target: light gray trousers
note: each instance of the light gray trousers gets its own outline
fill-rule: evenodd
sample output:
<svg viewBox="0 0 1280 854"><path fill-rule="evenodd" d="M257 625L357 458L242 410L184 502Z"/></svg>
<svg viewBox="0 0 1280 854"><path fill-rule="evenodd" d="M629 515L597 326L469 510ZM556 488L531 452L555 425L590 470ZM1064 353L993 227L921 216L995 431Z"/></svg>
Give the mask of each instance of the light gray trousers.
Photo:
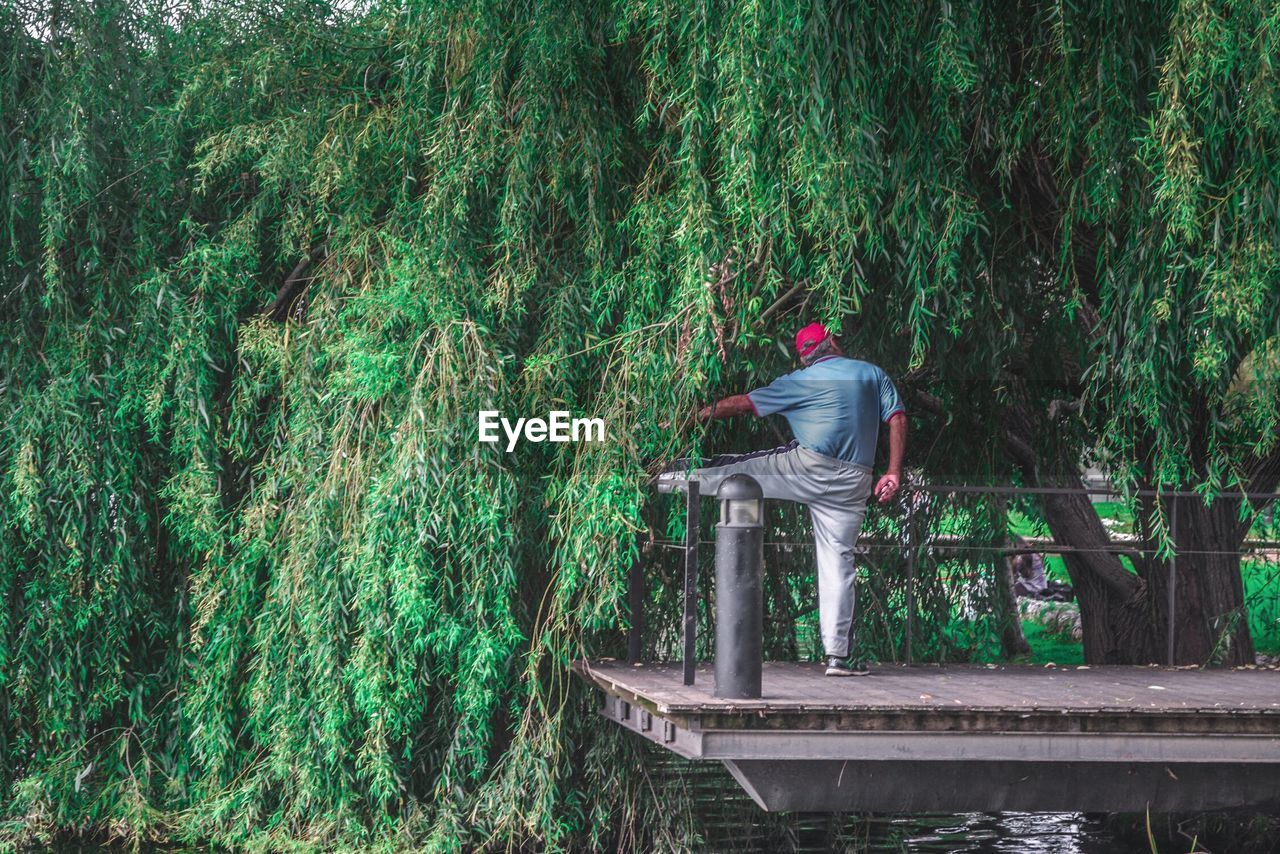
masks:
<svg viewBox="0 0 1280 854"><path fill-rule="evenodd" d="M748 474L758 481L766 498L794 501L808 506L813 524L821 635L827 656L844 657L850 653L851 628L856 600L854 551L872 487L872 473L867 467L816 453L793 444L778 449L722 459L725 463L684 472L668 473L662 477L697 479L701 496L714 497L723 479L735 473Z"/></svg>

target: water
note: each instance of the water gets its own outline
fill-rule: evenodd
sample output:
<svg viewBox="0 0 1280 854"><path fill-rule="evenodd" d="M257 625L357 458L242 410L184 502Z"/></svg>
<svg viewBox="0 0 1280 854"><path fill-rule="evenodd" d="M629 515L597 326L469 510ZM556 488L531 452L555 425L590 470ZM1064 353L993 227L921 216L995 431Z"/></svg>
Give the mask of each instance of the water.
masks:
<svg viewBox="0 0 1280 854"><path fill-rule="evenodd" d="M1193 847L1192 838L1158 817L1152 817L1152 840L1148 839L1141 815L1117 826L1100 816L1077 813L977 813L899 816L839 816L823 814L756 814L756 820L741 822L734 828L708 826L701 829L713 831L697 844L670 849L710 852L789 854L796 852L842 852L849 854L928 854L960 852L987 854L1150 854L1153 839L1157 854L1171 854L1280 851L1275 832L1274 816L1262 839L1252 834L1253 844L1246 849L1239 834ZM138 851L128 843L64 839L45 849L59 854ZM170 854L203 850L143 844L141 851ZM1240 827L1249 824L1251 816L1240 815Z"/></svg>
<svg viewBox="0 0 1280 854"><path fill-rule="evenodd" d="M1237 851L1238 838L1224 847L1196 845L1172 823L1153 815L1152 834L1148 839L1144 816L1129 816L1123 821L1114 821L1101 814L1063 813L1016 813L1008 812L887 816L837 816L813 814L793 815L789 826L749 839L708 838L707 851L844 852L851 854L933 854L940 852L969 852L975 854L1129 854L1152 851L1152 842L1158 854Z"/></svg>
<svg viewBox="0 0 1280 854"><path fill-rule="evenodd" d="M1100 820L1078 813L970 813L966 814L888 819L880 833L873 831L868 850L875 852L919 852L925 854L936 852L972 852L984 854L1007 852L1046 854L1127 854L1134 850L1132 840L1123 841L1116 839ZM876 839L883 832L886 838Z"/></svg>
<svg viewBox="0 0 1280 854"><path fill-rule="evenodd" d="M1114 829L1102 817L1075 813L967 813L893 816L830 816L814 814L793 816L790 826L778 833L760 835L751 840L708 839L707 850L724 851L847 852L855 854L934 854L941 852L969 852L977 854L1131 854L1135 851L1150 852L1150 844L1141 825L1128 831ZM1165 827L1155 826L1154 836L1159 854L1181 854L1191 849L1189 840L1178 838Z"/></svg>

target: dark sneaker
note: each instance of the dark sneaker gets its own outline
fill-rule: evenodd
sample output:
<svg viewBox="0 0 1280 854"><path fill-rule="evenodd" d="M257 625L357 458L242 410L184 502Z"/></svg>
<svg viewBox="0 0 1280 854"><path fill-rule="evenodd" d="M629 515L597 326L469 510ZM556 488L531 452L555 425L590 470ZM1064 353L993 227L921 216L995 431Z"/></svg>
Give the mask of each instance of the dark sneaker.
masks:
<svg viewBox="0 0 1280 854"><path fill-rule="evenodd" d="M826 657L826 666L825 675L838 677L861 676L866 676L870 674L870 669L866 663L855 659L830 656Z"/></svg>

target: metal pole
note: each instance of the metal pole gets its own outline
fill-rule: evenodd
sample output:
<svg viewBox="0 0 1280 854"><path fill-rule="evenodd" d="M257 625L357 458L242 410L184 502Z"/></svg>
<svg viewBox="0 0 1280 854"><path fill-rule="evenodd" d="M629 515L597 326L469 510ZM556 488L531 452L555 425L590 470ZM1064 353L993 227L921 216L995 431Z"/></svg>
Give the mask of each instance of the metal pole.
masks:
<svg viewBox="0 0 1280 854"><path fill-rule="evenodd" d="M990 486L963 484L924 484L912 487L911 491L934 494L1048 495L1109 495L1118 494L1111 488L1034 487ZM1202 494L1194 490L1135 490L1126 494L1133 496L1203 498ZM1217 498L1246 498L1251 500L1270 501L1276 497L1273 493L1255 492L1226 491L1214 493Z"/></svg>
<svg viewBox="0 0 1280 854"><path fill-rule="evenodd" d="M907 569L906 613L904 661L909 665L913 663L913 628L915 604L915 583L916 559L914 537L914 508L909 502L906 527Z"/></svg>
<svg viewBox="0 0 1280 854"><path fill-rule="evenodd" d="M714 669L715 678L714 697L734 699L755 699L761 697L763 645L763 492L758 482L746 474L735 474L723 479L717 494L721 502L721 518L716 528L715 557L716 585L716 635Z"/></svg>
<svg viewBox="0 0 1280 854"><path fill-rule="evenodd" d="M695 679L698 566L697 553L700 535L699 500L699 481L691 479L687 482L684 598L683 643L683 684L693 686Z"/></svg>
<svg viewBox="0 0 1280 854"><path fill-rule="evenodd" d="M638 550L636 557L630 566L628 584L628 600L630 616L630 625L628 637L628 662L635 665L641 661L643 652L643 634L645 587L642 561Z"/></svg>
<svg viewBox="0 0 1280 854"><path fill-rule="evenodd" d="M1177 533L1178 499L1173 499L1171 503L1170 518L1170 532L1173 543L1168 566L1166 661L1167 665L1173 666L1175 662L1176 587L1177 577L1176 557L1177 553Z"/></svg>

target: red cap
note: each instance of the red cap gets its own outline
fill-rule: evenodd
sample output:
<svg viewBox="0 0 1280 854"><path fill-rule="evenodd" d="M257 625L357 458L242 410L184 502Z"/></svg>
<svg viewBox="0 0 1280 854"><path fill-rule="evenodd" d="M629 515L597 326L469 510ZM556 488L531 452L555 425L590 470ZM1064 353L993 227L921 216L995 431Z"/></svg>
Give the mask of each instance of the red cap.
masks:
<svg viewBox="0 0 1280 854"><path fill-rule="evenodd" d="M830 337L830 333L822 323L814 322L802 328L796 335L795 344L797 352L801 357L807 356L823 342Z"/></svg>

